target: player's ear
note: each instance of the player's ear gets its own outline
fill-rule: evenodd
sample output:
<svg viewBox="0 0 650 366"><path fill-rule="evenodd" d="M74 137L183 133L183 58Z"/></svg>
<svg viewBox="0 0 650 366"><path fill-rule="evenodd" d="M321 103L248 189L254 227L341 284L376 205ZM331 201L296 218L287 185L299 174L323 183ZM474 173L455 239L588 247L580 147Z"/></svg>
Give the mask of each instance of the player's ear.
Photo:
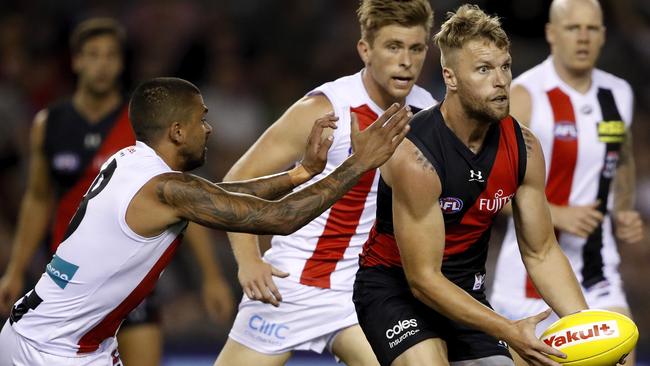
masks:
<svg viewBox="0 0 650 366"><path fill-rule="evenodd" d="M370 60L370 56L371 48L370 44L364 39L362 38L358 41L357 46L357 50L359 54L360 57L366 66L367 66Z"/></svg>
<svg viewBox="0 0 650 366"><path fill-rule="evenodd" d="M175 121L170 124L168 131L169 137L172 142L176 144L181 144L185 142L186 134L182 123L177 121Z"/></svg>
<svg viewBox="0 0 650 366"><path fill-rule="evenodd" d="M447 88L454 91L457 90L457 79L454 70L449 67L444 66L442 69L443 79Z"/></svg>
<svg viewBox="0 0 650 366"><path fill-rule="evenodd" d="M555 31L552 24L550 22L545 24L545 36L547 43L552 44L554 44L555 40Z"/></svg>

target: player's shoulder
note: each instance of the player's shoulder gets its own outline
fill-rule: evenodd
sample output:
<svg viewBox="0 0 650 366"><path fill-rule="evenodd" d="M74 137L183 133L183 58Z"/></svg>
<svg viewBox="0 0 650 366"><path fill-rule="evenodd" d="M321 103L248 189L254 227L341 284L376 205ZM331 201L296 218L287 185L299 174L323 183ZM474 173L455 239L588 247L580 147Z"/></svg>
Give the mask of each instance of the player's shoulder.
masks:
<svg viewBox="0 0 650 366"><path fill-rule="evenodd" d="M429 108L438 103L433 97L427 90L420 86L416 84L408 95L406 101L410 105L422 109Z"/></svg>
<svg viewBox="0 0 650 366"><path fill-rule="evenodd" d="M609 88L615 90L620 90L627 93L632 93L632 89L629 83L624 79L606 71L599 69L593 69L593 77L596 83L601 87Z"/></svg>
<svg viewBox="0 0 650 366"><path fill-rule="evenodd" d="M512 82L513 86L521 86L530 92L530 90L536 86L540 86L544 85L543 81L547 79L548 75L548 68L544 61L525 71L517 77Z"/></svg>
<svg viewBox="0 0 650 366"><path fill-rule="evenodd" d="M339 97L353 98L356 96L362 97L363 85L361 77L361 71L351 75L347 75L331 81L324 83L310 91L306 96L321 95L325 94L328 98Z"/></svg>
<svg viewBox="0 0 650 366"><path fill-rule="evenodd" d="M46 108L51 115L56 115L62 112L69 112L73 110L73 106L71 98L62 98L54 101L48 104Z"/></svg>

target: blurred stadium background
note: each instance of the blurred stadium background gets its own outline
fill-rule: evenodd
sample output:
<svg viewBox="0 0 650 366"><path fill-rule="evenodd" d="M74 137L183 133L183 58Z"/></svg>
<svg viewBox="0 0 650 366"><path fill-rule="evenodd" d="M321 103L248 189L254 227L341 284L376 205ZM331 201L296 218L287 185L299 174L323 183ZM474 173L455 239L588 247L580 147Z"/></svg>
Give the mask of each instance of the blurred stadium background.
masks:
<svg viewBox="0 0 650 366"><path fill-rule="evenodd" d="M124 91L128 93L140 80L157 76L179 76L200 86L210 111L208 118L214 128L207 165L198 173L213 180L220 180L228 169L262 132L271 123L296 99L323 82L358 71L362 66L355 47L359 32L355 11L358 4L356 0L137 0L40 0L18 1L1 0L0 5L0 270L4 270L8 258L18 205L25 185L29 127L34 114L49 103L72 92L76 81L71 73L67 40L71 29L80 21L92 16L112 16L124 23L128 31L127 66L123 81ZM598 66L628 80L635 90L636 104L633 130L637 171L637 205L648 224L650 219L650 111L650 2L646 0L603 0L608 39ZM208 322L199 297L199 272L186 249L174 260L158 287L163 304L163 325L165 333L165 365L211 365L226 339L230 324ZM544 59L549 52L543 36L550 0L471 1L503 19L504 27L512 38L513 72L514 77ZM646 228L646 237L641 245L620 248L622 255L622 270L632 311L641 332L638 348L641 364L650 365L650 240ZM432 45L419 83L439 99L444 95L437 50ZM236 277L236 266L224 233L214 231L215 253L236 294L241 293ZM333 358L300 353L288 365L335 365ZM434 32L447 12L463 3L455 0L432 0L436 21ZM31 287L42 271L48 258L43 254L32 266L27 285ZM496 253L500 235L495 232L492 253Z"/></svg>

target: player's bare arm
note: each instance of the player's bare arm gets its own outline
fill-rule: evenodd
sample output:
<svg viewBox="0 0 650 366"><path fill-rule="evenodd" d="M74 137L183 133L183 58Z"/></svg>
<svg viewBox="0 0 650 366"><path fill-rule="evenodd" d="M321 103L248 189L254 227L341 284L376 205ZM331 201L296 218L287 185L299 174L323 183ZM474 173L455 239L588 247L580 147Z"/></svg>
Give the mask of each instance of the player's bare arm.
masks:
<svg viewBox="0 0 650 366"><path fill-rule="evenodd" d="M522 129L523 133L529 137L525 140L527 145L532 142L532 146L526 146L529 150L526 172L524 179L513 200L513 217L522 258L527 270L537 289L545 300L559 316L563 316L587 308L581 289L566 257L557 242L552 224L544 189L545 175L545 165L540 143L528 129Z"/></svg>
<svg viewBox="0 0 650 366"><path fill-rule="evenodd" d="M137 233L144 236L156 235L170 225L181 220L189 220L211 228L235 231L245 231L257 233L287 234L295 231L322 212L354 185L363 172L381 165L390 157L408 131L408 123L412 114L405 108L399 108L396 104L390 108L363 132L359 132L357 117L352 118L352 138L355 151L346 161L329 175L315 184L293 193L278 201L269 201L250 195L231 193L206 180L189 174L175 173L162 174L147 182L131 201L127 210L127 223ZM155 217L145 214L153 209L158 213Z"/></svg>
<svg viewBox="0 0 650 366"><path fill-rule="evenodd" d="M308 135L313 121L323 115L332 111L332 105L323 94L301 98L283 114L233 166L224 178L224 181L243 180L280 172L298 161L305 150ZM249 298L258 300L278 306L282 298L280 293L272 279L272 276L286 277L290 275L262 261L257 236L249 234L228 232L228 236L239 268L238 278L244 292Z"/></svg>
<svg viewBox="0 0 650 366"><path fill-rule="evenodd" d="M530 94L524 86L518 84L511 86L510 95L510 113L515 119L526 127L530 126L532 114L532 99Z"/></svg>
<svg viewBox="0 0 650 366"><path fill-rule="evenodd" d="M440 181L435 170L417 148L408 139L398 149L393 157L382 169L382 176L393 192L393 220L396 240L398 244L405 273L414 296L435 310L451 319L476 328L508 342L513 348L526 354L533 364L550 365L558 365L544 356L542 352L562 355L558 351L554 350L535 338L533 332L535 319L526 319L527 323L510 322L479 302L446 278L442 272L442 266L445 244L445 230L444 221L438 201L442 190Z"/></svg>
<svg viewBox="0 0 650 366"><path fill-rule="evenodd" d="M0 280L0 313L8 312L12 303L16 300L23 288L23 276L26 268L40 242L45 236L53 203L53 193L49 176L49 168L43 147L45 135L45 129L47 118L47 110L42 110L35 116L30 136L30 156L27 188L21 204L16 233L13 240L11 257L4 275Z"/></svg>
<svg viewBox="0 0 650 366"><path fill-rule="evenodd" d="M632 136L628 130L622 144L619 155L619 161L614 181L614 217L616 224L616 238L625 243L639 243L643 238L643 224L640 213L634 209L635 193L635 165L632 146L633 142Z"/></svg>

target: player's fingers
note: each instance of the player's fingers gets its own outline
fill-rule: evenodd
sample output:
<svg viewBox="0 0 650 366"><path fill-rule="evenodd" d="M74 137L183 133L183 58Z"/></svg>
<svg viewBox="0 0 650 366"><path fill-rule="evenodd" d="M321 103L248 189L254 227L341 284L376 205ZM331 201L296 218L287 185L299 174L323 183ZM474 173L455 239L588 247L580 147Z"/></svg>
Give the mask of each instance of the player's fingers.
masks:
<svg viewBox="0 0 650 366"><path fill-rule="evenodd" d="M604 217L603 213L598 210L588 210L588 217L589 217L599 222L600 223L604 218Z"/></svg>
<svg viewBox="0 0 650 366"><path fill-rule="evenodd" d="M405 124L407 124L410 118L406 119L410 112L406 107L402 107L392 116L389 119L383 126L387 133L393 134L397 134Z"/></svg>
<svg viewBox="0 0 650 366"><path fill-rule="evenodd" d="M256 295L254 290L253 290L252 286L248 285L242 288L245 294L248 298L252 300L256 300L258 299Z"/></svg>
<svg viewBox="0 0 650 366"><path fill-rule="evenodd" d="M593 216L587 216L583 217L582 222L583 227L586 229L590 232L600 225L601 221L597 218Z"/></svg>
<svg viewBox="0 0 650 366"><path fill-rule="evenodd" d="M393 103L390 107L385 110L380 117L367 128L371 129L375 129L384 127L390 120L394 115L400 111L400 107L398 103Z"/></svg>
<svg viewBox="0 0 650 366"><path fill-rule="evenodd" d="M279 302L283 301L282 300L282 296L279 290L273 280L269 280L266 285L268 289L271 293L274 298Z"/></svg>
<svg viewBox="0 0 650 366"><path fill-rule="evenodd" d="M285 272L272 266L271 268L271 272L272 276L283 278L285 278L289 276L289 272Z"/></svg>
<svg viewBox="0 0 650 366"><path fill-rule="evenodd" d="M406 125L398 135L393 138L392 143L392 147L394 151L401 143L408 133L410 129L410 125Z"/></svg>
<svg viewBox="0 0 650 366"><path fill-rule="evenodd" d="M327 156L327 154L333 142L333 136L327 136L329 137L324 138L321 142L318 153L318 157L322 160L326 160Z"/></svg>
<svg viewBox="0 0 650 366"><path fill-rule="evenodd" d="M570 232L573 234L578 236L582 238L586 238L590 235L591 231L592 231L590 227L587 226L582 223L578 223L577 225L572 228Z"/></svg>
<svg viewBox="0 0 650 366"><path fill-rule="evenodd" d="M355 112L351 112L350 115L351 130L351 134L354 136L358 134L360 132L359 130L359 126L357 114Z"/></svg>
<svg viewBox="0 0 650 366"><path fill-rule="evenodd" d="M529 318L530 319L536 324L544 320L550 316L552 312L553 311L549 308Z"/></svg>

